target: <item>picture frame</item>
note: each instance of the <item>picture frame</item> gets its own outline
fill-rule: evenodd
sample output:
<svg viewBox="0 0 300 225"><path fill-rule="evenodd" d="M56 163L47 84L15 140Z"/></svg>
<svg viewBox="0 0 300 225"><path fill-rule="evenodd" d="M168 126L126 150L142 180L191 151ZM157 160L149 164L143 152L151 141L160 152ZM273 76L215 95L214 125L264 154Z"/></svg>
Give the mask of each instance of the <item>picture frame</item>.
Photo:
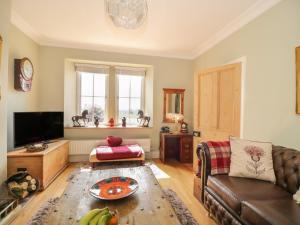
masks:
<svg viewBox="0 0 300 225"><path fill-rule="evenodd" d="M296 57L295 56L296 62L296 114L300 115L300 46L298 46L299 47L296 47L295 55Z"/></svg>

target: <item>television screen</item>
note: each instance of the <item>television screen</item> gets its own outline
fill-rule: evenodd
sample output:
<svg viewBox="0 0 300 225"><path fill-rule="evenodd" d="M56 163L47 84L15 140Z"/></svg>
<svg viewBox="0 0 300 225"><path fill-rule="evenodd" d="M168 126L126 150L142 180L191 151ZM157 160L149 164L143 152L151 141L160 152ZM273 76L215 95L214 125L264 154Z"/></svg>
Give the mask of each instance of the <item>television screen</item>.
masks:
<svg viewBox="0 0 300 225"><path fill-rule="evenodd" d="M14 146L18 147L30 144L47 141L64 137L64 123L63 119L64 117L63 112L15 112L14 115Z"/></svg>

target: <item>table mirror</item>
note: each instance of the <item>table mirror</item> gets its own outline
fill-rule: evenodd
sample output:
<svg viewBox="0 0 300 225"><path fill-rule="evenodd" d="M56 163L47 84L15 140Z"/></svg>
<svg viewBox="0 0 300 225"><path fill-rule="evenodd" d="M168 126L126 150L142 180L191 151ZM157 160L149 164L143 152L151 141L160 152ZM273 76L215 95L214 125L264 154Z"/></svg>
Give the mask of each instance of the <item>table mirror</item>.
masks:
<svg viewBox="0 0 300 225"><path fill-rule="evenodd" d="M172 123L173 123L177 120L183 119L184 107L184 95L185 89L177 89L165 88L163 89L164 93L164 107L163 118L163 122Z"/></svg>

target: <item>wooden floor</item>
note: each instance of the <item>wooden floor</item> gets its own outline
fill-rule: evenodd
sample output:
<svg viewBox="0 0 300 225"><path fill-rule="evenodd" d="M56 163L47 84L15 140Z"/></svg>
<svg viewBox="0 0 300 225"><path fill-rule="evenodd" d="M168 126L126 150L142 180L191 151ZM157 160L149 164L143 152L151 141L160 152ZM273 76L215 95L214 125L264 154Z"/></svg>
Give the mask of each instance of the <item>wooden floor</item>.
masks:
<svg viewBox="0 0 300 225"><path fill-rule="evenodd" d="M209 218L207 212L199 202L193 195L193 178L194 176L191 164L181 164L175 161L169 162L163 165L159 160L155 160L155 169L155 173L162 188L170 188L175 191L182 200L186 205L200 225L217 225L213 220ZM70 173L76 168L77 164L71 164L45 191L41 192L34 197L25 207L22 211L20 215L13 221L12 225L25 225L36 212L44 202L51 198L59 197L63 194L64 190L68 183L67 179L68 179Z"/></svg>

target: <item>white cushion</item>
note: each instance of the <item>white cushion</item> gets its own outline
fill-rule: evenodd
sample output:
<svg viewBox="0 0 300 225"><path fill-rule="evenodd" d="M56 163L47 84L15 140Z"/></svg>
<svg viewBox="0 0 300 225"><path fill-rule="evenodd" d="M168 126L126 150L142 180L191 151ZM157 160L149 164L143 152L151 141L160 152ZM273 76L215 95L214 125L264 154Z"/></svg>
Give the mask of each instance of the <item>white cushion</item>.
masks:
<svg viewBox="0 0 300 225"><path fill-rule="evenodd" d="M276 180L273 166L272 149L272 143L266 142L259 142L247 140L243 140L238 138L230 137L231 155L231 160L229 176L240 177L253 178L261 180L269 181L275 183Z"/></svg>

